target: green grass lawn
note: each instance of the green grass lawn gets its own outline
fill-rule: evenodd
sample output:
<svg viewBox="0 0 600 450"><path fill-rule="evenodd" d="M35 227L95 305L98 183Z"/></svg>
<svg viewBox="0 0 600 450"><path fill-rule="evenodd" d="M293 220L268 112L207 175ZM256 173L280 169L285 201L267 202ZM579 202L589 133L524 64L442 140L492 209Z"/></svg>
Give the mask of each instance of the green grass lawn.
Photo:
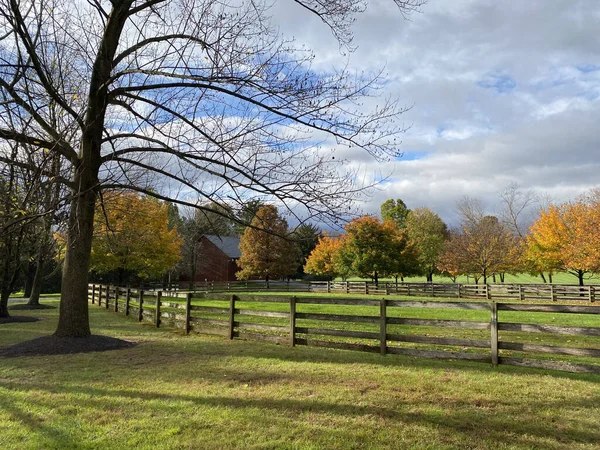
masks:
<svg viewBox="0 0 600 450"><path fill-rule="evenodd" d="M109 352L59 356L0 359L0 449L133 449L218 449L222 448L287 449L353 448L426 449L595 449L600 441L600 377L507 367L491 368L484 364L430 360L303 347L291 348L283 345L198 336L184 336L171 330L154 328L97 307L90 307L93 332L138 342L136 348ZM0 325L0 345L7 345L51 333L56 326L57 310L19 311L19 315L41 316L41 322Z"/></svg>
<svg viewBox="0 0 600 450"><path fill-rule="evenodd" d="M543 284L542 277L523 273L513 275L511 274L506 274L504 283L508 284L512 283L517 284ZM568 273L560 273L553 274L553 284L578 284L578 278ZM600 284L600 276L596 275L593 276L587 275L584 281L586 285L590 284L595 285ZM426 283L426 276L408 277L404 279L405 282L416 283ZM433 280L434 283L452 283L451 278L438 275L434 275ZM473 277L461 276L457 277L456 283L475 284ZM350 277L348 281L371 281L355 277ZM390 278L380 278L380 281L387 281L392 282L396 279ZM489 285L493 283L492 276L488 280ZM500 278L496 277L496 283L500 284ZM483 283L482 278L478 282ZM337 280L342 281L341 278Z"/></svg>

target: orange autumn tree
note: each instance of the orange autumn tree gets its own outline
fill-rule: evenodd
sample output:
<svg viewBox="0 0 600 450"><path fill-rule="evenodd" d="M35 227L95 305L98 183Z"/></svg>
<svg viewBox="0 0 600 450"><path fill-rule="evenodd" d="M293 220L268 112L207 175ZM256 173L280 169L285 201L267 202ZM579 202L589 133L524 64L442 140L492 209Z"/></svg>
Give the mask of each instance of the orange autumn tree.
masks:
<svg viewBox="0 0 600 450"><path fill-rule="evenodd" d="M332 279L338 276L345 278L348 274L344 272L344 267L340 267L337 261L342 244L343 245L345 236L332 237L325 232L320 236L316 246L310 254L304 267L305 272L314 275L328 277Z"/></svg>
<svg viewBox="0 0 600 450"><path fill-rule="evenodd" d="M300 255L297 248L292 241L284 238L289 232L287 221L279 215L277 208L271 204L260 208L251 222L251 226L246 228L240 239L241 258L237 261L241 269L235 276L239 279L244 280L261 278L268 278L274 279L294 275L299 264Z"/></svg>
<svg viewBox="0 0 600 450"><path fill-rule="evenodd" d="M141 278L155 278L161 276L175 265L181 258L180 250L182 242L176 227L169 229L168 204L147 196L143 196L135 193L112 193L104 196L102 204L97 205L94 221L94 236L92 244L91 269L98 273L116 273L118 283L122 282L124 274L132 274Z"/></svg>
<svg viewBox="0 0 600 450"><path fill-rule="evenodd" d="M524 258L537 269L546 271L557 270L565 271L577 277L579 285L583 285L585 275L598 272L600 268L600 200L591 198L556 206L550 206L547 211L542 211L537 221L533 224L527 237L527 245Z"/></svg>

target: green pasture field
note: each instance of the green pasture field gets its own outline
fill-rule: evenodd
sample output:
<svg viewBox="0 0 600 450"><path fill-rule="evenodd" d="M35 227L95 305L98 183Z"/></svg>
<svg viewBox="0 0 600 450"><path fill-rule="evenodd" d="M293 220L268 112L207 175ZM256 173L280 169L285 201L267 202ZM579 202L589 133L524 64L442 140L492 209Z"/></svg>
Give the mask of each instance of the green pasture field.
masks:
<svg viewBox="0 0 600 450"><path fill-rule="evenodd" d="M158 328L90 304L92 332L136 342L135 348L97 353L36 357L0 358L0 449L324 449L596 449L600 440L600 376L500 366L496 369L481 363L442 361L398 356L281 345L198 335L186 336L172 329ZM57 310L15 311L14 314L41 317L41 322L0 324L0 347L52 333L57 324ZM476 311L469 311L468 320L483 320ZM321 312L333 311L334 306L319 306ZM267 303L270 310L277 304Z"/></svg>
<svg viewBox="0 0 600 450"><path fill-rule="evenodd" d="M537 275L532 275L524 273L518 274L506 274L504 283L508 284L512 283L517 284L543 284L542 278ZM564 272L553 274L553 284L578 284L578 277ZM600 276L596 275L586 275L584 282L586 285L591 284L600 284ZM433 275L433 283L453 283L451 278L438 275ZM456 281L457 283L468 284L475 284L474 277L459 276ZM419 283L426 283L426 277L408 277L404 278L404 282ZM348 281L364 281L366 280L356 277L350 277ZM380 281L385 281L394 282L395 278L380 278ZM488 277L488 284L494 283L492 277ZM500 284L500 279L496 276L496 283ZM482 277L478 282L483 283ZM341 278L337 280L342 281Z"/></svg>

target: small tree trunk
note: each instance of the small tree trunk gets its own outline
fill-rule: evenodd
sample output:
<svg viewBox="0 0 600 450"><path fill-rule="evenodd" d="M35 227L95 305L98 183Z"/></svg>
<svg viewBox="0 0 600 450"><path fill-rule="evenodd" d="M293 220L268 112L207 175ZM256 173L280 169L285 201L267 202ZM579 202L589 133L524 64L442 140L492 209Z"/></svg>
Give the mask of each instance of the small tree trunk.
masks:
<svg viewBox="0 0 600 450"><path fill-rule="evenodd" d="M10 294L4 290L3 291L0 297L0 318L6 318L10 317L10 315L8 311L8 299Z"/></svg>
<svg viewBox="0 0 600 450"><path fill-rule="evenodd" d="M37 265L35 274L33 280L31 284L32 288L29 298L28 305L35 306L39 306L39 302L41 291L44 265L43 250L40 250L37 256Z"/></svg>
<svg viewBox="0 0 600 450"><path fill-rule="evenodd" d="M579 286L583 286L584 284L584 272L582 270L578 270L577 273L579 282Z"/></svg>
<svg viewBox="0 0 600 450"><path fill-rule="evenodd" d="M34 281L36 268L34 263L30 262L28 265L27 273L25 275L24 287L24 291L23 298L28 298L31 296L32 286Z"/></svg>
<svg viewBox="0 0 600 450"><path fill-rule="evenodd" d="M543 272L539 272L541 273L539 274L543 281L543 283L547 283L546 277L545 276Z"/></svg>
<svg viewBox="0 0 600 450"><path fill-rule="evenodd" d="M551 283L552 285L553 281L553 277L552 273L549 273L548 275L549 283Z"/></svg>

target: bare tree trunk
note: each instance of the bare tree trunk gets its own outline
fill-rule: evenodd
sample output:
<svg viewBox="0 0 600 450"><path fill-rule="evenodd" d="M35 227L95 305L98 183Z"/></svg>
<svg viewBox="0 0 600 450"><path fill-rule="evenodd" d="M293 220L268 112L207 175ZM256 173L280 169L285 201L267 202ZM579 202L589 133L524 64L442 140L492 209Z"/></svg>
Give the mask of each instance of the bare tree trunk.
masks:
<svg viewBox="0 0 600 450"><path fill-rule="evenodd" d="M39 306L39 300L41 292L41 288L43 275L43 270L45 266L44 255L46 249L40 249L36 258L36 269L35 274L33 280L31 284L31 291L29 297L28 305L35 306Z"/></svg>
<svg viewBox="0 0 600 450"><path fill-rule="evenodd" d="M539 272L541 273L539 274L543 281L543 283L547 283L546 277L545 276L543 272Z"/></svg>
<svg viewBox="0 0 600 450"><path fill-rule="evenodd" d="M10 257L6 257L3 266L1 283L0 298L0 317L5 318L10 316L8 309L8 299L11 292L9 288L10 280L10 264L11 260Z"/></svg>
<svg viewBox="0 0 600 450"><path fill-rule="evenodd" d="M27 269L27 272L25 273L24 288L23 298L29 298L31 294L33 281L35 277L35 266L33 262L29 262Z"/></svg>
<svg viewBox="0 0 600 450"><path fill-rule="evenodd" d="M42 235L36 258L36 270L31 284L28 305L35 306L39 306L39 300L41 291L43 276L46 260L49 256L49 244L52 238L52 232L53 214L48 214L42 217ZM44 203L44 208L45 212L54 211L57 207L60 196L60 183L54 180L54 185L52 190L52 183L50 183L45 194ZM52 164L52 172L57 181L60 174L60 159L59 155L55 155Z"/></svg>
<svg viewBox="0 0 600 450"><path fill-rule="evenodd" d="M549 273L548 278L549 276L548 280L549 278L549 283L553 284L551 283L553 283L553 278L552 273Z"/></svg>

